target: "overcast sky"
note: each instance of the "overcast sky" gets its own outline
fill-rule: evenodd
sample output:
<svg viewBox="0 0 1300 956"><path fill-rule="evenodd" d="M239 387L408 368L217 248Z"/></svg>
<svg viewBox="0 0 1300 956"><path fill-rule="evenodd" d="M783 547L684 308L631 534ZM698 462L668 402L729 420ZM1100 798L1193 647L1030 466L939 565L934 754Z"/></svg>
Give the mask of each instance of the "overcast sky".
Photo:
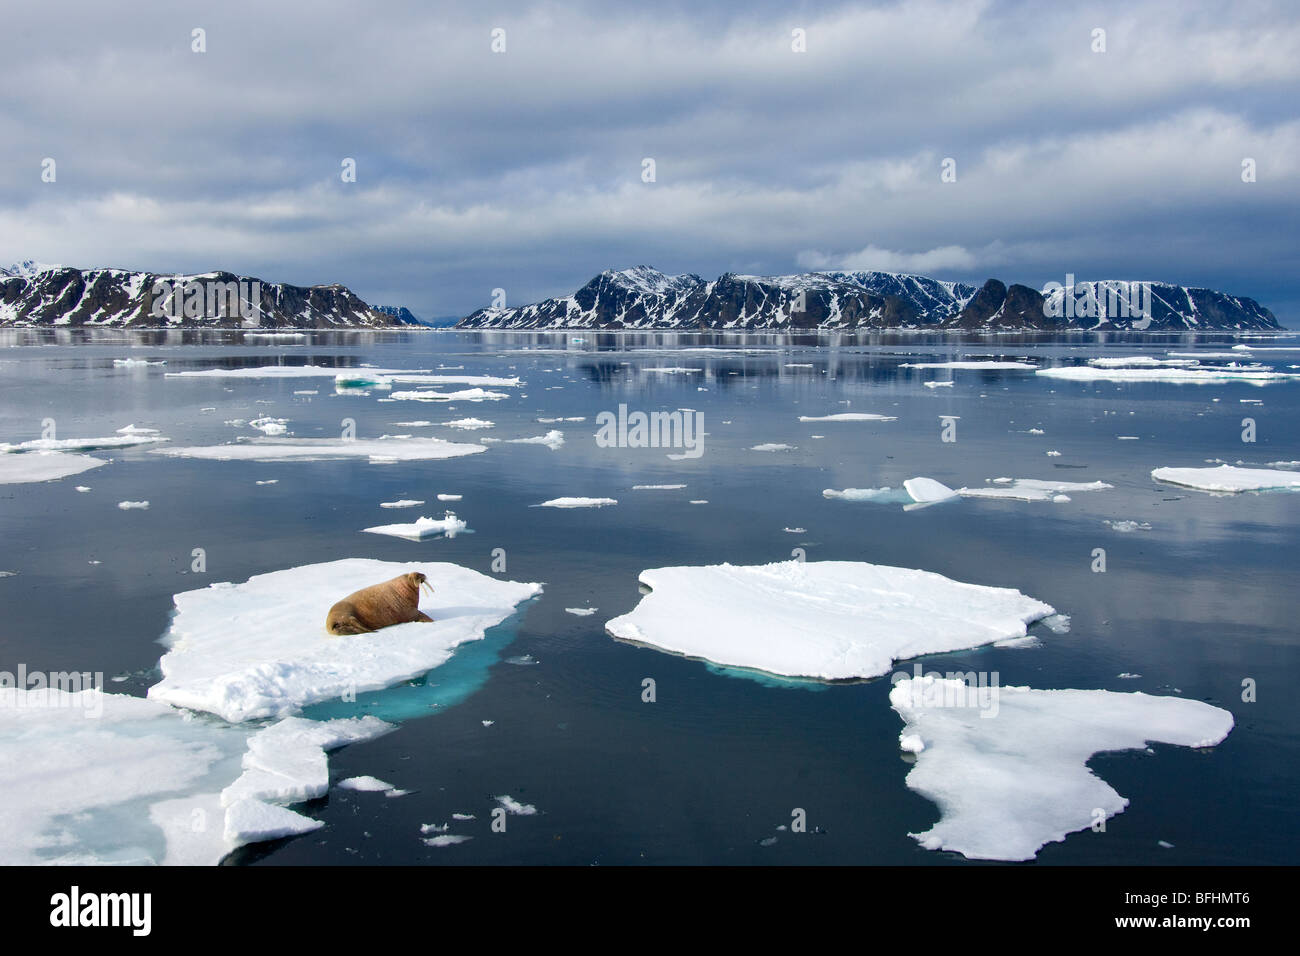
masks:
<svg viewBox="0 0 1300 956"><path fill-rule="evenodd" d="M224 270L298 284L342 282L371 303L405 305L424 317L468 314L504 287L510 306L572 291L601 270L647 264L668 272L781 274L812 269L875 268L978 282L992 276L1033 285L1076 278L1158 279L1254 296L1287 324L1300 326L1300 6L1292 2L1047 4L982 2L648 4L260 2L47 2L6 6L0 39L0 265L19 259L169 272ZM356 182L342 182L343 159L356 160ZM192 52L194 29L205 30L206 53ZM941 181L944 159L955 160L956 182ZM493 29L504 29L505 52L492 52ZM55 182L41 181L44 159L54 159ZM655 182L642 182L644 159L654 159ZM1242 182L1245 159L1254 159L1255 182ZM807 52L793 51L799 29Z"/></svg>

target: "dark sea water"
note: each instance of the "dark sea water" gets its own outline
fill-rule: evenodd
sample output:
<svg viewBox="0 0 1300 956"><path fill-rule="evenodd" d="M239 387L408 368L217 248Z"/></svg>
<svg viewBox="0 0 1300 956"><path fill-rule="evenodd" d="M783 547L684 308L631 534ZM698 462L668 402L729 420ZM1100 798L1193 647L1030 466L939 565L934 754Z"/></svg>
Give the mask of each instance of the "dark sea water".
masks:
<svg viewBox="0 0 1300 956"><path fill-rule="evenodd" d="M1016 371L920 371L900 365L977 356L1079 364L1088 357L1226 348L1230 340L1188 337L690 336L645 334L327 333L295 346L245 346L237 334L5 332L0 339L0 442L39 438L43 418L55 418L60 437L108 435L127 423L157 428L175 444L212 444L258 434L223 421L280 416L297 437L338 437L342 419L355 418L359 438L404 433L468 440L565 433L562 449L507 443L463 459L383 465L359 461L253 463L172 459L137 449L93 453L112 464L59 482L0 486L0 571L0 668L104 671L112 691L142 695L154 680L175 592L343 557L452 561L489 574L493 549L505 549L508 579L544 582L545 593L423 681L308 711L308 717L374 713L401 724L394 733L332 754L333 778L370 774L414 792L398 799L340 789L302 809L327 825L301 838L240 850L230 861L261 864L440 863L833 863L982 865L922 848L907 835L937 821L935 805L907 788L887 679L832 685L767 679L614 641L602 625L638 604L638 572L656 566L770 563L803 548L808 560L854 560L932 570L962 581L1017 588L1071 617L1068 634L1033 626L1041 645L936 655L922 662L933 671L997 671L1003 684L1178 694L1231 710L1237 726L1224 743L1206 752L1168 746L1093 757L1090 767L1132 802L1100 835L1083 831L1039 851L1038 864L1294 864L1300 860L1295 819L1300 806L1299 643L1300 494L1214 496L1152 482L1153 467L1300 460L1300 381L1267 385L1079 384ZM444 374L520 375L526 383L504 401L445 404L379 401L386 392L336 394L332 379L165 379L164 371L279 363L448 370ZM893 486L920 474L956 487L1000 476L1110 482L1114 490L1071 494L1069 503L968 500L905 513L900 506L824 499L823 488ZM698 409L707 433L702 457L671 462L661 450L597 447L595 416L624 404L644 411ZM417 543L359 532L362 527L440 514L438 492L464 494L452 507L474 532ZM448 821L454 811L478 816L452 829L475 839L446 849L424 846L419 825ZM490 811L500 793L537 806L537 816L510 816L507 834L489 833ZM392 422L469 417L496 422L488 432L396 427ZM565 495L618 498L616 507L557 511L533 505ZM797 417L849 411L898 416L892 423L800 423ZM811 834L778 831L796 807L806 809ZM390 512L377 504L399 498L426 499L425 508ZM959 415L956 443L939 441L942 415ZM1117 533L1104 520L1148 521L1151 530ZM166 366L114 367L124 356L166 361ZM207 575L190 573L191 551L206 550ZM1260 353L1283 371L1300 353ZM1242 418L1257 420L1257 442L1242 443ZM1093 549L1106 549L1107 573L1091 571ZM791 452L750 452L757 443L789 443ZM120 500L150 500L148 511L119 511ZM657 702L641 702L644 678L656 680ZM1240 699L1245 678L1258 683L1257 702ZM685 375L646 372L654 366L702 369ZM633 484L671 484L682 490L632 491ZM577 417L585 423L539 424L538 417ZM588 618L564 612L577 605L600 608ZM677 347L763 350L682 353ZM955 387L927 389L922 382L951 378Z"/></svg>

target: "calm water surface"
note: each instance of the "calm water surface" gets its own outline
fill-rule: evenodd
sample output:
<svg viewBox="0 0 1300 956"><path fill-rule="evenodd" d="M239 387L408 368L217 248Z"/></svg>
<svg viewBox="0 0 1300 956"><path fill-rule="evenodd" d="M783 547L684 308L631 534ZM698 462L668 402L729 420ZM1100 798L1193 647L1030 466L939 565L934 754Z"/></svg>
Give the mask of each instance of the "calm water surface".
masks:
<svg viewBox="0 0 1300 956"><path fill-rule="evenodd" d="M997 671L1003 684L1180 694L1232 710L1237 729L1210 752L1173 747L1095 756L1089 765L1132 803L1102 834L1079 833L1039 851L1038 863L1296 863L1300 786L1296 570L1300 565L1300 496L1282 493L1217 497L1153 483L1153 467L1300 460L1300 385L1075 384L1017 371L926 371L902 364L982 356L1073 364L1092 356L1225 348L1225 340L897 336L829 337L438 333L326 333L292 346L242 345L237 334L5 332L0 340L0 441L40 438L42 419L55 418L60 438L105 435L128 423L157 428L176 444L221 443L258 433L225 421L280 416L297 437L338 437L343 419L355 419L357 433L516 438L562 429L564 447L502 444L465 459L397 464L215 462L165 458L142 449L93 453L113 464L57 482L0 486L0 571L0 668L104 671L111 690L142 695L153 681L175 593L268 571L346 557L455 562L490 573L493 549L505 548L508 578L544 582L546 593L421 682L310 711L309 716L375 713L401 724L395 733L332 755L332 776L373 775L415 792L400 799L338 789L304 808L327 826L302 838L241 850L232 863L772 863L979 864L923 849L906 835L936 821L936 806L907 788L887 679L836 685L773 681L613 641L602 624L637 605L639 571L663 565L772 562L803 548L809 560L856 560L933 570L967 582L1018 588L1070 615L1068 634L1035 626L1039 647L986 649L924 658L927 670ZM381 401L386 392L336 394L332 379L165 379L165 371L275 363L444 369L446 374L519 375L525 382L504 401L444 404ZM967 500L921 510L823 498L825 488L896 486L919 474L959 487L999 476L1111 482L1114 490L1074 494L1062 504ZM670 462L661 450L598 448L594 417L623 403L643 411L699 410L707 433L701 458ZM464 494L453 506L474 532L420 543L360 533L367 526L440 514L436 493ZM452 829L476 839L441 850L421 844L420 824L446 822L454 811L478 816ZM510 818L506 836L487 830L496 794L537 805L538 816ZM574 511L532 507L560 495L617 497L617 507ZM488 432L399 427L395 421L491 419ZM883 423L800 423L798 417L849 411L898 416ZM803 807L814 835L776 831ZM940 416L958 416L956 443L940 442ZM425 508L390 512L379 501L425 499ZM1119 534L1105 520L1149 522L1150 530ZM207 575L189 573L193 548L206 549ZM114 367L124 356L165 361L166 366ZM1257 420L1257 442L1242 443L1242 418ZM1242 679L1257 681L1258 702L1241 702ZM641 702L643 678L657 681L657 703ZM1092 573L1092 551L1106 549L1107 573ZM1260 353L1283 370L1299 353ZM788 443L789 452L751 452L757 443ZM148 511L119 511L126 499L151 501ZM671 484L684 490L632 491L633 484ZM538 417L580 417L587 421L542 425ZM589 618L565 613L577 605L600 608Z"/></svg>

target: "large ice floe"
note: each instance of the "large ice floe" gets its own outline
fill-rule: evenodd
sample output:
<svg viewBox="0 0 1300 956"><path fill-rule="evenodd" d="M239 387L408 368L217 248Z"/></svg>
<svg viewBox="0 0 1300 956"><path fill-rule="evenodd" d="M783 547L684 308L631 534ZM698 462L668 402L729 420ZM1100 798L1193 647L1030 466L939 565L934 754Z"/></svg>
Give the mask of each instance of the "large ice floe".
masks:
<svg viewBox="0 0 1300 956"><path fill-rule="evenodd" d="M290 714L310 704L389 686L419 676L446 661L458 644L483 638L485 631L507 619L520 603L541 592L540 584L502 581L450 563L389 562L367 559L345 559L257 575L242 584L220 584L175 595L176 613L164 641L169 648L160 661L162 680L149 689L149 698L216 714L231 722ZM353 592L410 571L422 571L435 591L421 609L435 620L395 625L373 633L341 637L328 635L324 627L330 606Z"/></svg>
<svg viewBox="0 0 1300 956"><path fill-rule="evenodd" d="M1186 468L1170 467L1153 469L1151 476L1158 481L1209 492L1222 493L1234 493L1270 490L1300 490L1300 473L1269 469L1240 467L1225 464L1217 467L1192 467Z"/></svg>
<svg viewBox="0 0 1300 956"><path fill-rule="evenodd" d="M1221 384L1233 382L1244 382L1257 385L1300 378L1296 375L1257 368L1231 367L1218 368L1198 367L1126 367L1066 366L1038 370L1035 374L1046 377L1083 382L1103 381L1122 382L1127 381L1202 384Z"/></svg>
<svg viewBox="0 0 1300 956"><path fill-rule="evenodd" d="M983 360L960 360L936 363L906 363L899 366L901 368L930 369L964 369L987 370L1037 370L1039 366L1026 362Z"/></svg>
<svg viewBox="0 0 1300 956"><path fill-rule="evenodd" d="M906 777L907 785L938 804L942 818L928 831L910 834L925 848L956 851L969 858L1017 861L1032 859L1041 847L1124 811L1129 802L1089 769L1085 763L1096 753L1145 748L1149 742L1204 748L1221 742L1235 725L1230 712L1196 700L1100 690L1042 690L1020 687L973 688L962 681L927 674L899 679L890 693L890 704L904 720L899 747L916 755L916 763Z"/></svg>
<svg viewBox="0 0 1300 956"><path fill-rule="evenodd" d="M996 479L992 486L959 488L956 493L964 497L1014 499L1028 501L1053 501L1067 492L1080 492L1112 489L1113 485L1101 481L1077 482L1031 479Z"/></svg>
<svg viewBox="0 0 1300 956"><path fill-rule="evenodd" d="M0 485L50 481L74 475L107 464L105 460L85 455L71 454L63 452L30 452L19 454L0 454Z"/></svg>
<svg viewBox="0 0 1300 956"><path fill-rule="evenodd" d="M305 832L322 824L284 807L325 794L328 785L326 750L384 733L392 726L371 717L320 722L290 718L264 728L236 727L156 701L92 690L0 688L0 865L148 863L182 865L211 865L242 844Z"/></svg>
<svg viewBox="0 0 1300 956"><path fill-rule="evenodd" d="M0 443L0 453L17 453L38 451L59 451L72 452L122 448L168 441L169 439L152 434L125 433L120 435L86 438L57 439L51 438L36 439L17 443Z"/></svg>
<svg viewBox="0 0 1300 956"><path fill-rule="evenodd" d="M1026 635L1029 624L1055 613L1052 607L1012 589L962 583L932 572L846 561L807 562L791 561L755 566L720 565L643 570L638 580L652 591L630 612L605 623L613 637L720 664L754 669L781 676L826 679L866 678L886 674L896 660L932 653L966 649Z"/></svg>
<svg viewBox="0 0 1300 956"><path fill-rule="evenodd" d="M203 446L170 447L151 450L156 454L178 457L213 460L275 461L316 461L352 458L367 458L379 461L412 461L445 459L484 452L488 448L479 444L449 442L443 438L414 438L347 439L254 439L237 443Z"/></svg>
<svg viewBox="0 0 1300 956"><path fill-rule="evenodd" d="M511 397L507 393L491 391L476 387L452 392L439 392L435 390L417 390L393 391L389 397L395 400L436 401L441 402L470 401L474 402L502 400Z"/></svg>
<svg viewBox="0 0 1300 956"><path fill-rule="evenodd" d="M1083 482L1004 478L994 479L991 485L984 487L963 487L955 490L932 478L916 477L904 481L902 489L883 488L869 489L852 488L822 490L825 498L882 503L903 503L908 510L958 498L991 498L1030 501L1069 501L1063 493L1104 490L1114 486L1101 481Z"/></svg>

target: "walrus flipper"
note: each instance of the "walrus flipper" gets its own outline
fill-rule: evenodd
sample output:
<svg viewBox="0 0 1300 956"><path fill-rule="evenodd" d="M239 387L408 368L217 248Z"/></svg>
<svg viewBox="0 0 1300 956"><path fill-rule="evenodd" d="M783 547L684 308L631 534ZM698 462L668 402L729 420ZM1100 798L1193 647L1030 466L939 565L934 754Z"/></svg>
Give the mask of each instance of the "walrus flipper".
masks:
<svg viewBox="0 0 1300 956"><path fill-rule="evenodd" d="M417 611L417 616L414 621L421 622L432 622L435 620L430 617L422 611Z"/></svg>

